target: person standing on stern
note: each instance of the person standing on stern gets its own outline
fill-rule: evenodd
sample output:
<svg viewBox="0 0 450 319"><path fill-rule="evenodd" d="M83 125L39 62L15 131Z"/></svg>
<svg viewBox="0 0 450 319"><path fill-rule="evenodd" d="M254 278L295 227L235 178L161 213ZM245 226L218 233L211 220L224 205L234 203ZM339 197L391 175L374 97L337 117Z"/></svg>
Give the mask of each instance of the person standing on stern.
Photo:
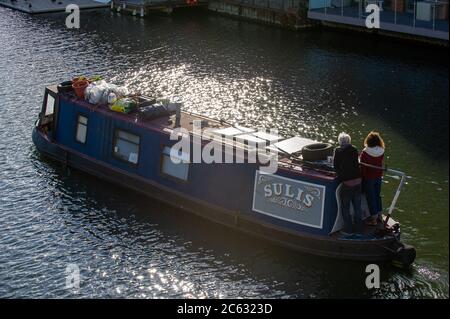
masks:
<svg viewBox="0 0 450 319"><path fill-rule="evenodd" d="M351 143L351 137L345 133L340 133L338 139L339 147L335 149L333 163L337 176L342 183L341 189L339 194L340 198L341 210L344 221L344 233L353 233L353 226L352 217L350 213L350 204L353 204L354 214L355 229L357 233L362 233L362 220L361 197L361 172L358 158L359 158L358 150Z"/></svg>
<svg viewBox="0 0 450 319"><path fill-rule="evenodd" d="M382 221L382 211L381 188L383 172L383 164L385 148L385 143L378 132L372 131L367 136L364 142L364 148L360 155L361 169L363 181L363 190L367 199L368 204L371 217L365 222L369 225L377 225L377 223ZM370 166L380 167L376 168ZM371 166L363 165L367 164Z"/></svg>

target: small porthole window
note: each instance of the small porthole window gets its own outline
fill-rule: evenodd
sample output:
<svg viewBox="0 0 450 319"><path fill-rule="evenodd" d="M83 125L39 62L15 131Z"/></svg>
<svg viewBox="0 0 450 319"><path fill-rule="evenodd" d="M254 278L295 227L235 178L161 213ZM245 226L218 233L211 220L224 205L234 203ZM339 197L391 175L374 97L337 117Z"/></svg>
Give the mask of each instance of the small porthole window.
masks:
<svg viewBox="0 0 450 319"><path fill-rule="evenodd" d="M86 143L87 133L87 129L88 119L87 117L82 115L78 115L77 125L76 136L76 141L80 143L85 144Z"/></svg>

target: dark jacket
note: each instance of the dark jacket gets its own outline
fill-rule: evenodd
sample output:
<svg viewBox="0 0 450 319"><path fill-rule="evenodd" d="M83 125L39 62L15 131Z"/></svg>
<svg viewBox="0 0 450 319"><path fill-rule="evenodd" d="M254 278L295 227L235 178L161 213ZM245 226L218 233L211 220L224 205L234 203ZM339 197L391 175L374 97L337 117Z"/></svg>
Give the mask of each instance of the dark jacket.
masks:
<svg viewBox="0 0 450 319"><path fill-rule="evenodd" d="M334 167L337 173L338 177L341 181L346 181L354 179L361 177L360 167L359 165L358 158L359 156L358 151L353 145L349 145L343 148L339 147L335 149L334 156Z"/></svg>

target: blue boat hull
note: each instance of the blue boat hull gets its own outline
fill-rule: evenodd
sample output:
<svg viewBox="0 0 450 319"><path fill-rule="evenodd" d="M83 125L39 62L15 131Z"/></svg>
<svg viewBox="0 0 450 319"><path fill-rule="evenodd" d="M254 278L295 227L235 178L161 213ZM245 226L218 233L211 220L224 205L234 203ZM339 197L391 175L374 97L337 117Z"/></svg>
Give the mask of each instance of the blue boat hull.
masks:
<svg viewBox="0 0 450 319"><path fill-rule="evenodd" d="M369 262L377 262L391 260L396 257L396 252L401 245L393 235L370 241L364 240L341 240L327 234L302 231L302 226L294 225L260 214L251 214L244 210L229 209L228 205L218 205L207 200L208 197L200 198L185 193L151 179L138 175L116 166L105 162L58 143L51 139L49 135L36 127L33 131L33 142L41 153L59 162L68 167L72 167L102 179L133 190L172 206L192 213L217 223L270 241L295 250L320 256Z"/></svg>

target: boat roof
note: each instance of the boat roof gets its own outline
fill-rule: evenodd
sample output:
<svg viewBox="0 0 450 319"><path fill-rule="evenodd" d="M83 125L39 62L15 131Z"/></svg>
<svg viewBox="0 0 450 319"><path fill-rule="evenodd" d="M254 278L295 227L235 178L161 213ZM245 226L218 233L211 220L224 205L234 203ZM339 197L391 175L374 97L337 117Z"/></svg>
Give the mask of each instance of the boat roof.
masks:
<svg viewBox="0 0 450 319"><path fill-rule="evenodd" d="M208 133L226 138L234 138L236 147L242 147L251 152L251 147L256 144L270 141L271 145L267 146L268 150L278 151L278 168L282 170L286 170L297 174L319 179L332 180L336 178L334 170L325 163L319 163L316 165L310 165L313 163L304 163L299 156L302 148L306 145L318 142L311 139L296 136L287 138L267 132L255 129L232 124L219 120L214 119L198 114L182 111L180 121L180 127L190 132L194 132L194 121L201 121L202 134L207 129ZM107 104L92 104L85 100L79 98L72 92L62 93L58 93L56 85L46 87L47 90L61 98L68 100L88 109L93 112L101 113L107 116L125 121L152 131L163 132L170 135L175 127L175 115L164 115L151 119L145 119L139 118L134 112L129 114L112 111ZM277 140L277 143L271 143ZM197 127L197 132L200 132Z"/></svg>

